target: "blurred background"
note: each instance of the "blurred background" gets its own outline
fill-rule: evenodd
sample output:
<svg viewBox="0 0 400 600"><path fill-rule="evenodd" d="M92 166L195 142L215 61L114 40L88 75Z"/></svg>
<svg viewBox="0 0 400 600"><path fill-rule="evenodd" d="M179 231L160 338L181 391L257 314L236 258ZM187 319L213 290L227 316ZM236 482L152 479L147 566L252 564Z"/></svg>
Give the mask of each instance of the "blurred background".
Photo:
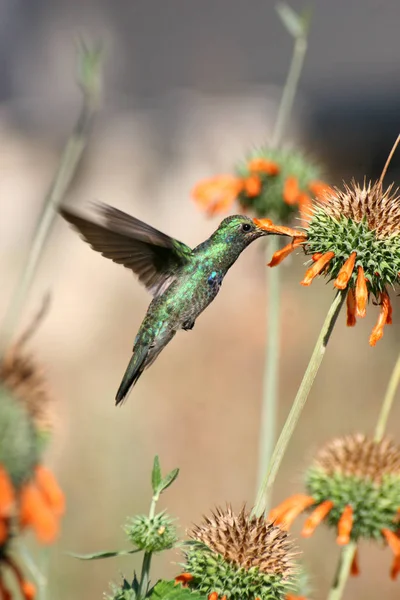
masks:
<svg viewBox="0 0 400 600"><path fill-rule="evenodd" d="M0 0L0 267L1 275L0 316L4 313L27 252L41 205L82 100L74 80L76 36L103 40L106 48L104 99L87 152L66 201L78 206L97 199L120 208L194 246L211 233L219 220L207 220L190 201L190 190L199 179L230 170L252 145L268 142L292 52L292 41L276 15L272 0L137 1L75 0ZM65 553L123 548L126 544L121 526L128 515L149 510L151 461L157 452L165 470L180 466L180 477L160 503L179 518L181 532L217 504L251 505L255 495L266 312L265 263L262 241L251 246L227 276L220 296L198 321L193 332L179 334L140 381L125 406L116 410L113 397L130 356L134 338L151 298L128 271L94 253L60 219L51 237L23 317L27 323L48 290L52 296L51 312L30 345L45 366L55 395L55 432L49 460L67 495L68 509L59 543L51 550L48 599L101 598L110 581L139 567L139 559L127 557L83 564ZM314 3L309 48L292 119L286 135L288 144L300 143L326 166L326 180L339 185L344 178L378 177L400 128L400 4L395 0L322 0ZM394 322L375 349L369 347L368 338L379 311L373 304L355 329L347 329L342 315L274 489L274 503L301 489L303 472L315 450L328 438L357 430L372 432L389 375L400 347L400 305L393 293ZM283 425L332 297L332 287L319 280L308 290L298 285L305 269L300 254L283 264L282 325L279 424ZM362 545L360 555L361 577L351 580L345 598L399 598L399 584L389 580L391 551ZM333 534L322 527L311 540L300 541L316 600L325 597L335 569L338 552ZM174 576L179 570L178 552L154 560L153 577ZM389 433L400 439L400 406L394 406ZM400 154L395 156L386 181L399 180ZM293 0L290 6L299 11L307 4ZM293 531L298 538L302 519Z"/></svg>

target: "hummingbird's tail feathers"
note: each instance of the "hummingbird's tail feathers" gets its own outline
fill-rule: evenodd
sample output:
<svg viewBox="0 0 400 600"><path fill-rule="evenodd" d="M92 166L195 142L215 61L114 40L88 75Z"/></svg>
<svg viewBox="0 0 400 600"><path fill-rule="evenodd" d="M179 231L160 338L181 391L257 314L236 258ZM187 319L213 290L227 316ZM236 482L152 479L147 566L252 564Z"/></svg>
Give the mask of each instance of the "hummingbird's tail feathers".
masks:
<svg viewBox="0 0 400 600"><path fill-rule="evenodd" d="M120 405L124 402L143 372L147 366L147 359L149 352L149 347L146 346L141 348L135 348L116 395L116 406Z"/></svg>

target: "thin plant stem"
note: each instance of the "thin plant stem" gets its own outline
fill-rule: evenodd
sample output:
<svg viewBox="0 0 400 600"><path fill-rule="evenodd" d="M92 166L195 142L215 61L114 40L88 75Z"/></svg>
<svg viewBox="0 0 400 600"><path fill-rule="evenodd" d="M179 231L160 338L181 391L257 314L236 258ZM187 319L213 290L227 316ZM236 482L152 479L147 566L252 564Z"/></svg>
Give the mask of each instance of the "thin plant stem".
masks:
<svg viewBox="0 0 400 600"><path fill-rule="evenodd" d="M260 434L257 486L261 485L262 479L271 459L276 439L276 420L278 397L278 379L280 344L280 269L268 269L266 279L268 299L267 308L267 327L266 352L264 368ZM280 103L271 142L271 147L277 147L281 144L285 129L290 118L307 48L307 32L305 27L296 38L291 62ZM271 236L267 250L269 255L273 255L279 248L279 238ZM265 498L266 508L269 504L269 497Z"/></svg>
<svg viewBox="0 0 400 600"><path fill-rule="evenodd" d="M397 390L400 384L400 354L399 354L390 378L380 411L375 431L374 440L377 442L381 441L385 432L389 414L395 398ZM351 565L355 555L356 549L356 544L352 542L342 549L336 576L328 596L328 600L340 600L342 596L347 580L350 574Z"/></svg>
<svg viewBox="0 0 400 600"><path fill-rule="evenodd" d="M344 547L341 552L338 567L333 585L328 596L328 600L340 600L346 585L351 569L352 564L356 553L357 546L355 542L352 541Z"/></svg>
<svg viewBox="0 0 400 600"><path fill-rule="evenodd" d="M346 296L347 290L342 291L338 291L331 305L326 317L304 376L288 416L274 450L265 476L260 486L257 497L255 506L252 513L257 516L264 514L266 507L267 499L274 482L284 455L306 402L319 368L321 364L332 332L338 316Z"/></svg>
<svg viewBox="0 0 400 600"><path fill-rule="evenodd" d="M378 442L382 439L387 423L390 411L392 407L396 394L396 392L400 384L400 354L399 354L390 378L377 423L374 439Z"/></svg>
<svg viewBox="0 0 400 600"><path fill-rule="evenodd" d="M150 577L150 569L151 565L152 553L150 552L145 552L143 560L142 567L140 582L139 586L138 599L141 600L145 599L148 589Z"/></svg>
<svg viewBox="0 0 400 600"><path fill-rule="evenodd" d="M44 201L25 263L2 325L0 339L0 358L7 348L17 326L29 291L34 280L44 248L56 219L58 207L62 201L77 170L82 154L87 142L93 119L98 104L99 82L99 61L94 60L96 55L83 46L79 56L79 65L81 73L80 82L83 94L83 102L81 111L72 133L66 144L60 160L59 166Z"/></svg>
<svg viewBox="0 0 400 600"><path fill-rule="evenodd" d="M261 483L270 461L276 440L276 431L278 387L278 374L280 345L279 341L280 333L280 269L271 268L266 270L266 281L268 297L266 320L266 349L263 384L263 396L261 414L258 471L258 488ZM270 236L266 249L269 256L274 254L279 248L279 238L275 236Z"/></svg>

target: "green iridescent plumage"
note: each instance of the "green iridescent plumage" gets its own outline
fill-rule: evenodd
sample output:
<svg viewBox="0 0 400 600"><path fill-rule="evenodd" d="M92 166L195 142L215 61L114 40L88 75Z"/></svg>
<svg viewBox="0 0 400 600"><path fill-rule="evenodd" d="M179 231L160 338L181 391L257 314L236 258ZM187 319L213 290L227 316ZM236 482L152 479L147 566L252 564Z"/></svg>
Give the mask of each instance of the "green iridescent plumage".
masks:
<svg viewBox="0 0 400 600"><path fill-rule="evenodd" d="M179 329L189 330L193 328L196 319L217 295L225 275L244 249L254 240L270 233L245 216L237 215L225 218L209 239L193 249L127 214L103 204L95 205L99 222L76 214L68 209L61 209L62 216L75 227L94 250L133 271L154 297L135 339L133 354L116 396L117 405L123 401L144 370L153 363L161 351L171 340Z"/></svg>

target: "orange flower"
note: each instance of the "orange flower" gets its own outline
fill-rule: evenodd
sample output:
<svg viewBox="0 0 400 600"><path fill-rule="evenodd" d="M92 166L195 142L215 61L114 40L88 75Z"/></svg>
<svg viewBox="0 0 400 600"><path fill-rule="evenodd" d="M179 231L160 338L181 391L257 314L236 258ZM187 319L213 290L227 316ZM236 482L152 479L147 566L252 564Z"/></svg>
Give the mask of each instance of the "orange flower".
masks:
<svg viewBox="0 0 400 600"><path fill-rule="evenodd" d="M192 192L192 196L196 203L211 216L217 214L226 212L229 210L244 186L242 179L232 175L219 175L209 179L203 180L195 186Z"/></svg>
<svg viewBox="0 0 400 600"><path fill-rule="evenodd" d="M9 477L6 471L2 465L0 465L0 519L11 515L12 508L15 501L15 497L13 488Z"/></svg>
<svg viewBox="0 0 400 600"><path fill-rule="evenodd" d="M370 338L369 342L371 346L375 346L377 342L382 338L383 334L384 326L387 324L391 324L392 320L391 317L392 309L389 296L386 292L381 292L381 310L378 319L377 323L373 329Z"/></svg>
<svg viewBox="0 0 400 600"><path fill-rule="evenodd" d="M253 174L243 180L243 184L246 194L250 197L254 197L260 194L261 189L262 185L261 180L259 176Z"/></svg>
<svg viewBox="0 0 400 600"><path fill-rule="evenodd" d="M193 579L193 575L192 575L189 573L183 573L176 577L175 578L175 583L176 585L180 583L182 586L183 587L188 587L188 585Z"/></svg>
<svg viewBox="0 0 400 600"><path fill-rule="evenodd" d="M344 290L347 286L350 279L353 273L355 262L357 256L357 252L352 252L348 259L345 262L340 270L338 275L334 283L334 285L337 289Z"/></svg>
<svg viewBox="0 0 400 600"><path fill-rule="evenodd" d="M337 543L340 545L347 545L350 541L350 537L353 526L353 509L351 505L347 505L344 510L338 524L338 532Z"/></svg>
<svg viewBox="0 0 400 600"><path fill-rule="evenodd" d="M60 516L64 514L65 510L65 500L64 495L51 471L42 465L37 466L35 471L36 483L45 498L56 516Z"/></svg>
<svg viewBox="0 0 400 600"><path fill-rule="evenodd" d="M325 182L320 180L316 180L310 182L308 186L310 191L314 196L320 200L324 200L328 195L333 193L334 191L331 186L330 186Z"/></svg>
<svg viewBox="0 0 400 600"><path fill-rule="evenodd" d="M302 537L310 537L314 532L316 528L330 512L334 505L333 501L329 500L326 500L316 507L312 513L305 523L305 524L301 533Z"/></svg>
<svg viewBox="0 0 400 600"><path fill-rule="evenodd" d="M328 252L323 255L307 270L304 278L301 282L301 285L305 286L309 286L317 275L321 273L321 272L332 259L334 256L334 252Z"/></svg>
<svg viewBox="0 0 400 600"><path fill-rule="evenodd" d="M356 325L356 298L353 290L349 288L347 295L346 302L347 300L347 325L348 327L352 327Z"/></svg>
<svg viewBox="0 0 400 600"><path fill-rule="evenodd" d="M262 157L258 158L254 158L248 161L247 165L249 172L261 173L265 173L268 175L277 175L280 171L280 166L275 162Z"/></svg>
<svg viewBox="0 0 400 600"><path fill-rule="evenodd" d="M283 194L283 199L287 204L292 205L297 203L300 192L298 180L295 176L289 176L285 181L284 185Z"/></svg>
<svg viewBox="0 0 400 600"><path fill-rule="evenodd" d="M355 295L356 297L356 316L360 318L365 317L366 313L366 308L368 301L368 291L363 267L359 265L358 270Z"/></svg>

